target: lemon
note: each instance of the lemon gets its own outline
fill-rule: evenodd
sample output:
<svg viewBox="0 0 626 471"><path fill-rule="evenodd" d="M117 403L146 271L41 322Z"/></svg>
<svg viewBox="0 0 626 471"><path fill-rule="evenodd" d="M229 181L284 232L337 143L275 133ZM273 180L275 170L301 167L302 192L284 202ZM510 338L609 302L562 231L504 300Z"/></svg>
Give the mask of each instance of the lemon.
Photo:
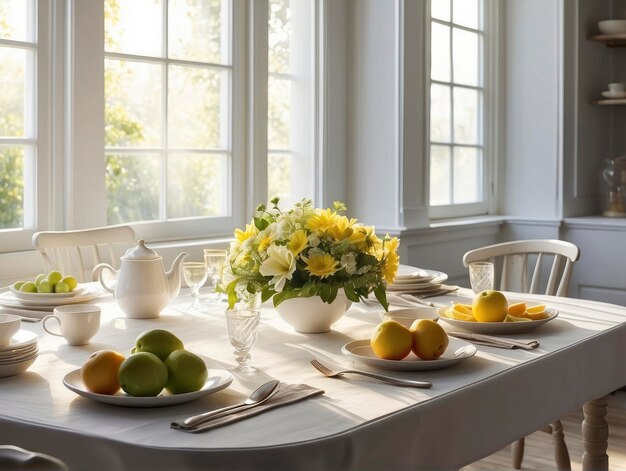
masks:
<svg viewBox="0 0 626 471"><path fill-rule="evenodd" d="M154 354L160 358L163 362L174 350L184 349L184 345L180 339L170 332L162 329L155 329L142 332L135 341L135 352L149 352Z"/></svg>
<svg viewBox="0 0 626 471"><path fill-rule="evenodd" d="M521 322L530 321L530 319L523 317L518 317L507 314L504 320L504 322Z"/></svg>
<svg viewBox="0 0 626 471"><path fill-rule="evenodd" d="M507 314L508 303L503 293L493 290L487 290L477 294L473 301L473 308L472 310L474 318L479 322L500 322L504 320Z"/></svg>
<svg viewBox="0 0 626 471"><path fill-rule="evenodd" d="M440 357L445 351L449 343L449 339L447 334L443 328L435 321L428 319L417 319L411 326L410 331L413 336L413 345L412 349L415 354L423 360L434 360Z"/></svg>
<svg viewBox="0 0 626 471"><path fill-rule="evenodd" d="M78 283L76 278L72 276L65 276L61 281L65 283L69 287L69 291L73 291L77 286Z"/></svg>
<svg viewBox="0 0 626 471"><path fill-rule="evenodd" d="M471 307L471 306L459 304L455 304L451 309L451 317L457 320L467 321L474 322L475 320Z"/></svg>
<svg viewBox="0 0 626 471"><path fill-rule="evenodd" d="M192 392L201 389L204 385L208 375L208 371L204 362L201 358L189 351L185 350L175 350L165 359L165 364L168 370L168 381L165 388L173 394L178 394Z"/></svg>
<svg viewBox="0 0 626 471"><path fill-rule="evenodd" d="M111 350L101 350L93 353L81 368L81 378L84 384L90 391L100 394L113 395L120 389L120 384L118 380L118 369L125 359L121 353Z"/></svg>
<svg viewBox="0 0 626 471"><path fill-rule="evenodd" d="M145 352L140 352L132 355L125 359L119 367L118 372L118 380L123 390L127 393L133 396L144 397L157 396L163 389L166 385L168 380L168 369L161 359L153 353Z"/></svg>
<svg viewBox="0 0 626 471"><path fill-rule="evenodd" d="M531 320L539 320L547 318L549 316L547 312L543 311L544 312L534 313L529 313L527 312L524 317L525 317Z"/></svg>
<svg viewBox="0 0 626 471"><path fill-rule="evenodd" d="M538 305L536 306L530 307L526 309L526 312L530 314L536 314L543 313L545 310L545 305Z"/></svg>
<svg viewBox="0 0 626 471"><path fill-rule="evenodd" d="M521 317L525 314L526 310L526 304L524 303L513 303L515 304L510 304L508 307L508 314L512 316Z"/></svg>
<svg viewBox="0 0 626 471"><path fill-rule="evenodd" d="M409 330L401 324L393 320L387 320L378 325L375 329L371 337L371 346L373 351L379 358L393 360L401 360L407 356L411 351L413 344L413 336Z"/></svg>

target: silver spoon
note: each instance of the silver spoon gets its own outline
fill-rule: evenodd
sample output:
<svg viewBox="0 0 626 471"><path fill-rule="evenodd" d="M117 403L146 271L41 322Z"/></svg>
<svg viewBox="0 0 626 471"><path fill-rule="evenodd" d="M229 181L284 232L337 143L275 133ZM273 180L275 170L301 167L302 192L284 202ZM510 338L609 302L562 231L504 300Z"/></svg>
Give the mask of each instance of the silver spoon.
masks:
<svg viewBox="0 0 626 471"><path fill-rule="evenodd" d="M189 417L181 423L175 421L170 425L174 428L192 428L211 419L223 416L237 409L250 407L261 404L269 399L278 391L280 382L276 379L263 384L256 389L244 402L222 408L212 411Z"/></svg>

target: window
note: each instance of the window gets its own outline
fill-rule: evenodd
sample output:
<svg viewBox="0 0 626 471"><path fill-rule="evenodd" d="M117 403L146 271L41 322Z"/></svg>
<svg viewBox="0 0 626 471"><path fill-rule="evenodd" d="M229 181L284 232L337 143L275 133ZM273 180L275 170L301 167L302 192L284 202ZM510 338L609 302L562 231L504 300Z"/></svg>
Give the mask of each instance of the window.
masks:
<svg viewBox="0 0 626 471"><path fill-rule="evenodd" d="M484 112L485 108L485 18L483 0L430 0L430 78L429 82L430 104L429 153L430 157L430 197L431 217L446 217L486 213L487 209L486 121Z"/></svg>
<svg viewBox="0 0 626 471"><path fill-rule="evenodd" d="M312 20L315 16L315 1L284 0L269 0L268 59L268 184L268 197L279 196L284 205L289 205L305 197L313 197L315 185L314 174L314 96L314 33Z"/></svg>

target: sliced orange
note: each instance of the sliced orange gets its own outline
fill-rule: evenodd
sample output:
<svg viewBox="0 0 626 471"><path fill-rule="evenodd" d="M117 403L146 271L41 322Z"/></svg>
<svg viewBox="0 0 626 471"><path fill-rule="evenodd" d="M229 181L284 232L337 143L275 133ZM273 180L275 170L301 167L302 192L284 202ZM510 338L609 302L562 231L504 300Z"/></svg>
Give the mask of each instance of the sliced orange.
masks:
<svg viewBox="0 0 626 471"><path fill-rule="evenodd" d="M503 322L523 322L530 321L530 318L511 316L513 315L507 314Z"/></svg>
<svg viewBox="0 0 626 471"><path fill-rule="evenodd" d="M475 322L475 319L472 313L471 309L467 309L467 307L463 305L454 305L450 310L449 314L455 319L464 321Z"/></svg>
<svg viewBox="0 0 626 471"><path fill-rule="evenodd" d="M527 312L525 315L528 319L535 320L539 320L547 318L549 315L547 312L543 311L544 312L532 313Z"/></svg>
<svg viewBox="0 0 626 471"><path fill-rule="evenodd" d="M536 306L529 307L525 310L529 314L534 314L543 313L545 310L545 305L538 305Z"/></svg>
<svg viewBox="0 0 626 471"><path fill-rule="evenodd" d="M524 303L513 303L515 304L510 304L508 307L508 314L517 317L523 317L525 312L526 312L526 304Z"/></svg>

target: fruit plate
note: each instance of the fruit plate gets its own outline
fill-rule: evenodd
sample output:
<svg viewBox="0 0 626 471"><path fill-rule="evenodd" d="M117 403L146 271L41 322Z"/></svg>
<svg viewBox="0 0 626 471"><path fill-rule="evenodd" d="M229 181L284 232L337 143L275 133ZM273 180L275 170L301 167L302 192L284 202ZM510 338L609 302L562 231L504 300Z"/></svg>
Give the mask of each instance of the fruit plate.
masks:
<svg viewBox="0 0 626 471"><path fill-rule="evenodd" d="M55 307L62 305L78 303L89 301L102 295L102 291L91 287L86 289L82 292L70 297L52 298L21 299L16 297L13 292L7 291L0 294L0 306L13 307L22 307L34 309L43 309L51 310ZM42 294L37 294L37 296L42 296Z"/></svg>
<svg viewBox="0 0 626 471"><path fill-rule="evenodd" d="M216 392L228 387L232 383L233 379L232 374L225 370L213 369L209 369L206 383L200 390L188 393L172 395L165 391L159 395L154 397L134 397L127 394L120 390L114 395L97 394L90 391L83 384L80 373L80 369L76 369L67 374L63 379L63 384L69 389L82 396L102 403L119 406L132 407L160 407L169 406L186 403Z"/></svg>
<svg viewBox="0 0 626 471"><path fill-rule="evenodd" d="M401 371L417 371L432 370L450 367L458 363L471 357L476 353L477 349L474 345L466 341L450 337L448 347L442 356L435 360L422 360L412 353L402 360L389 360L378 358L373 351L370 344L370 339L357 340L348 343L342 347L342 353L354 360L365 365L382 369Z"/></svg>
<svg viewBox="0 0 626 471"><path fill-rule="evenodd" d="M450 307L441 307L438 311L441 320L451 326L471 332L483 334L502 334L521 333L531 331L552 320L557 317L558 311L554 309L548 308L544 311L548 313L548 318L537 320L515 322L482 322L464 321L450 318L446 316L446 312Z"/></svg>
<svg viewBox="0 0 626 471"><path fill-rule="evenodd" d="M24 300L44 300L48 301L53 300L60 300L82 295L87 291L85 287L77 286L73 291L65 293L41 293L23 292L16 289L11 285L9 289L17 299Z"/></svg>

